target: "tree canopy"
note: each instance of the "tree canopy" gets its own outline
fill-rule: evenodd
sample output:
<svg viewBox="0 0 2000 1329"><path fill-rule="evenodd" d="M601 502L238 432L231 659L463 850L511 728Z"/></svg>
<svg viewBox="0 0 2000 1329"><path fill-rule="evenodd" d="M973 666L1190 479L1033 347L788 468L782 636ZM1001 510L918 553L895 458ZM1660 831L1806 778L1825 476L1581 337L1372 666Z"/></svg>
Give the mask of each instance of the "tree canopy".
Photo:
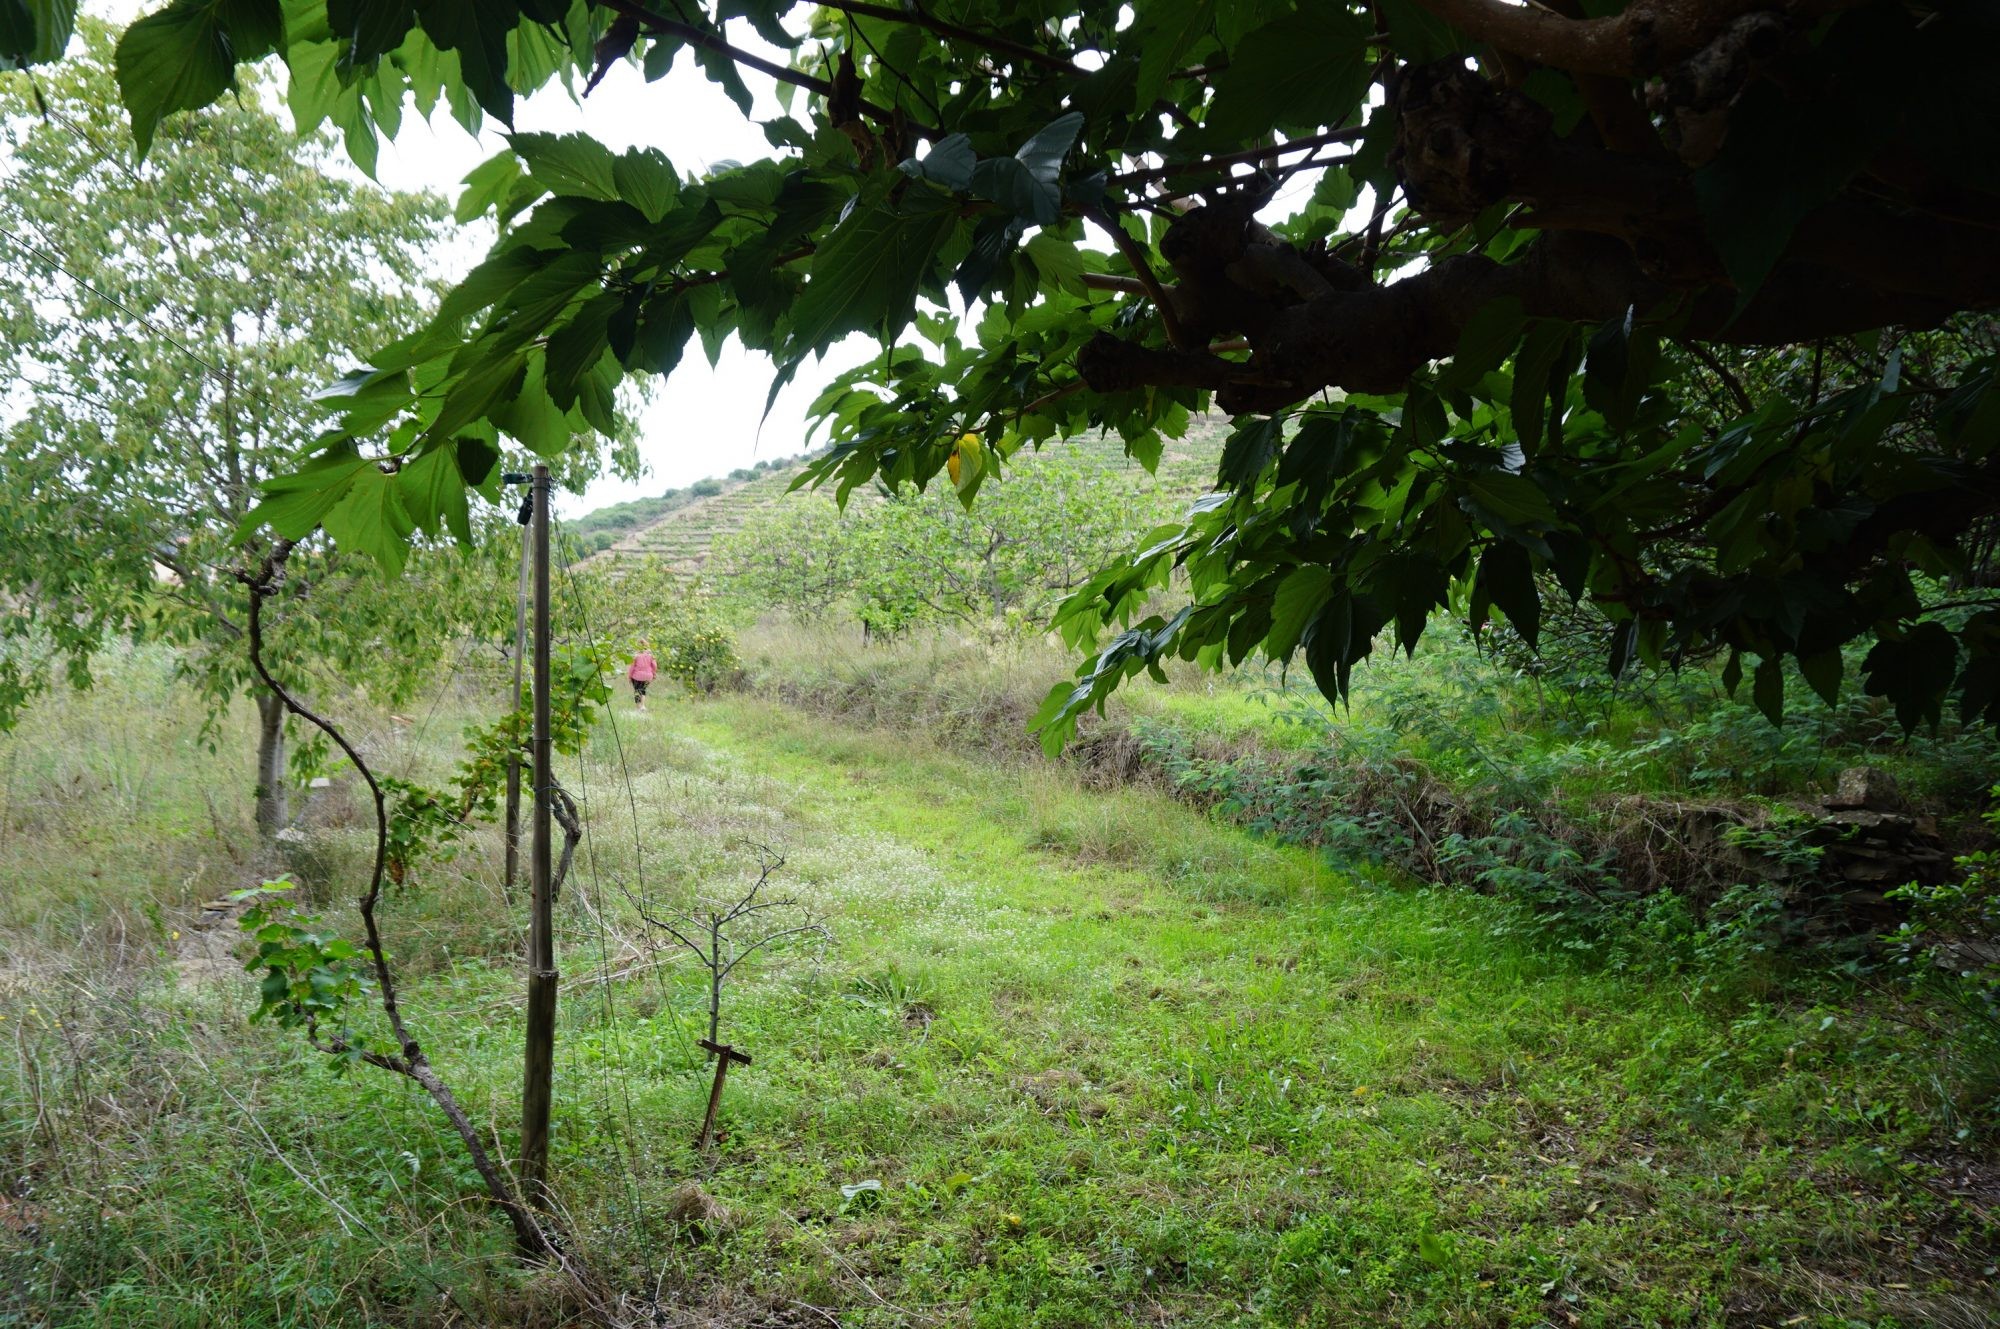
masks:
<svg viewBox="0 0 2000 1329"><path fill-rule="evenodd" d="M445 207L434 197L386 193L335 164L325 142L299 141L254 95L174 120L137 164L111 73L112 33L86 23L77 54L26 88L11 79L0 96L0 255L21 278L0 289L0 374L9 407L0 422L0 708L0 730L60 665L79 686L92 682L108 638L128 636L177 644L179 668L217 714L246 690L259 698L259 827L269 835L284 823L283 710L254 680L243 648L248 594L236 575L278 551L268 532L242 526L265 481L288 472L334 414L313 395L341 366L344 347L422 322L438 298L431 247L444 235ZM414 551L421 595L384 596L369 561L333 546L380 516L359 486L324 518L325 531L285 550L287 627L268 657L294 683L371 686L391 705L419 689L455 629L483 619L511 621L512 558L501 569L426 547ZM595 465L596 450L577 449L578 465Z"/></svg>
<svg viewBox="0 0 2000 1329"><path fill-rule="evenodd" d="M1955 695L1967 715L2000 721L2000 613L1986 587L1996 495L1995 305L2000 303L2000 81L1989 77L2000 21L1989 6L1885 0L1640 0L1522 6L1499 0L1068 0L790 5L774 0L175 0L125 32L119 79L142 151L168 115L221 95L239 63L278 54L302 125L332 119L364 166L406 108L509 123L517 96L558 79L580 91L619 59L666 77L683 56L751 113L747 80L775 80L791 111L764 124L770 156L689 177L652 149L614 153L586 135L521 134L469 177L458 213L502 222L496 248L420 332L378 348L346 383L345 431L270 489L257 517L288 537L310 531L362 486L402 513L344 538L376 554L492 479L489 453L461 441L484 422L547 454L606 417L623 374L670 374L697 335L711 354L727 335L771 356L782 384L852 333L881 339L881 357L833 381L816 405L835 446L809 473L832 485L951 483L967 501L1024 446L1104 429L1142 461L1211 405L1237 418L1213 496L1078 591L1059 618L1078 643L1124 628L1043 711L1055 736L1120 680L1171 655L1210 661L1299 654L1331 696L1385 631L1408 648L1440 608L1483 622L1496 608L1532 645L1545 596L1579 599L1601 614L1608 667L1718 657L1779 715L1787 664L1831 697L1858 642L1864 684L1916 724ZM1186 608L1130 624L1175 567L1188 571Z"/></svg>

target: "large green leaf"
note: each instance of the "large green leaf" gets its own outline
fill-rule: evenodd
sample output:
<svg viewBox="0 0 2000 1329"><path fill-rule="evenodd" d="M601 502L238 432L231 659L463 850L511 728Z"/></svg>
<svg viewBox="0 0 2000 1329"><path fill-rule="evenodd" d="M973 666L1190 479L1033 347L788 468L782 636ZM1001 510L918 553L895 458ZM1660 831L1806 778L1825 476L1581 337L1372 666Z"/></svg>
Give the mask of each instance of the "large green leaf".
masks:
<svg viewBox="0 0 2000 1329"><path fill-rule="evenodd" d="M401 46L415 23L416 14L411 0L326 0L326 16L328 24L340 46L340 61L344 68L364 67Z"/></svg>
<svg viewBox="0 0 2000 1329"><path fill-rule="evenodd" d="M342 550L370 555L394 576L400 574L407 559L408 539L415 527L405 507L398 478L371 464L354 471L345 496L326 513L322 525Z"/></svg>
<svg viewBox="0 0 2000 1329"><path fill-rule="evenodd" d="M1366 95L1372 65L1369 41L1372 26L1343 5L1313 2L1248 34L1230 53L1229 64L1214 78L1215 98L1206 122L1208 129L1232 137L1268 134L1273 128L1299 134L1346 122L1357 115Z"/></svg>
<svg viewBox="0 0 2000 1329"><path fill-rule="evenodd" d="M438 437L449 437L476 421L489 416L518 392L524 370L524 354L497 350L479 350L450 385L430 429Z"/></svg>
<svg viewBox="0 0 2000 1329"><path fill-rule="evenodd" d="M1814 55L1816 86L1781 88L1769 80L1754 80L1730 110L1729 134L1717 155L1694 174L1694 185L1705 227L1744 304L1748 302L1783 255L1798 225L1839 191L1898 134L1902 108L1926 76L1907 15L1898 7L1877 5L1857 10L1838 19Z"/></svg>
<svg viewBox="0 0 2000 1329"><path fill-rule="evenodd" d="M574 133L560 135L536 132L525 132L508 135L508 143L526 162L535 181L552 193L578 196L607 201L620 199L616 161L604 144L585 135Z"/></svg>
<svg viewBox="0 0 2000 1329"><path fill-rule="evenodd" d="M444 443L431 448L403 467L397 477L401 503L407 515L417 528L436 533L448 530L461 545L469 546L472 542L467 495L466 479L460 472L457 447L451 443Z"/></svg>
<svg viewBox="0 0 2000 1329"><path fill-rule="evenodd" d="M0 70L19 69L60 59L73 33L77 6L76 0L0 0Z"/></svg>
<svg viewBox="0 0 2000 1329"><path fill-rule="evenodd" d="M426 32L440 49L457 52L462 81L480 107L505 124L511 125L514 93L508 82L508 36L519 21L519 0L416 0L417 11Z"/></svg>
<svg viewBox="0 0 2000 1329"><path fill-rule="evenodd" d="M332 115L341 99L348 94L338 71L339 48L337 43L292 41L285 51L288 76L286 95L296 131L302 135L309 133Z"/></svg>
<svg viewBox="0 0 2000 1329"><path fill-rule="evenodd" d="M179 0L133 23L117 43L116 68L121 96L130 114L138 154L143 157L150 149L156 130L166 114L206 106L233 84L236 63L255 60L277 48L283 36L283 16L278 0Z"/></svg>
<svg viewBox="0 0 2000 1329"><path fill-rule="evenodd" d="M828 235L815 254L807 286L795 306L793 340L799 354L828 347L847 333L866 330L891 337L909 322L919 286L931 275L936 255L957 224L957 203L948 197L918 185L895 204L884 198L871 207L864 200Z"/></svg>
<svg viewBox="0 0 2000 1329"><path fill-rule="evenodd" d="M1265 652L1272 660L1287 661L1296 648L1308 624L1333 591L1334 577L1329 569L1319 566L1306 566L1295 569L1287 575L1274 594L1268 632L1264 642Z"/></svg>
<svg viewBox="0 0 2000 1329"><path fill-rule="evenodd" d="M1157 0L1143 8L1129 35L1128 48L1139 52L1134 103L1142 112L1151 107L1165 89L1170 78L1197 43L1207 35L1214 21L1215 0Z"/></svg>
<svg viewBox="0 0 2000 1329"><path fill-rule="evenodd" d="M672 208L678 196L679 180L671 162L658 149L637 147L628 150L613 163L612 177L616 196L635 207L649 223L658 224Z"/></svg>
<svg viewBox="0 0 2000 1329"><path fill-rule="evenodd" d="M1482 554L1475 579L1473 623L1476 627L1484 620L1483 603L1490 603L1500 609L1532 651L1539 645L1540 602L1531 559L1527 549L1508 541L1493 541Z"/></svg>

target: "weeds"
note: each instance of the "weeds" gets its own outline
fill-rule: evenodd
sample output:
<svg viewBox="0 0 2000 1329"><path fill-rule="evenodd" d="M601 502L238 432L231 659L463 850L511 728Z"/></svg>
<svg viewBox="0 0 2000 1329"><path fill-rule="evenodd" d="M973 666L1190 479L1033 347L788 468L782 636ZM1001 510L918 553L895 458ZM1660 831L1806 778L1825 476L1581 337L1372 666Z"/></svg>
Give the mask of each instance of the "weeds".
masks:
<svg viewBox="0 0 2000 1329"><path fill-rule="evenodd" d="M552 1175L579 1254L623 1291L629 1321L1038 1324L1390 1323L1424 1326L1806 1323L1986 1325L1996 1314L1989 1139L1926 1007L1895 991L1789 966L1775 887L1576 903L1601 915L1595 950L1570 950L1506 872L1597 880L1597 854L1562 831L1552 797L1513 822L1493 786L1449 782L1365 704L1337 728L1302 721L1265 746L1268 705L1189 686L1100 732L1106 762L1131 760L1139 779L1084 788L1087 771L993 761L1003 741L915 692L903 713L875 686L869 706L964 726L970 758L912 719L885 733L739 697L678 701L591 735L561 773L591 821L557 919L565 972ZM249 1014L254 992L179 973L171 933L225 880L133 873L93 902L37 856L114 842L122 806L101 792L57 820L0 829L25 889L4 906L37 926L10 934L0 1034L0 1309L34 1325L560 1324L580 1310L569 1291L516 1265L461 1154L438 1139L428 1102L385 1077L338 1076ZM427 1049L499 1155L511 1156L519 1080L518 918L498 892L498 837L468 834L457 855L386 899L407 999L426 1013ZM746 836L787 855L790 889L838 932L817 966L745 966L730 978L731 1039L757 1053L728 1080L730 1136L708 1161L691 1147L710 1086L698 1049L709 989L700 965L648 956L637 901L656 914L731 867ZM431 732L376 730L388 774L435 783L483 698L452 692ZM29 717L43 750L0 755L23 768L89 765L97 717L88 709ZM199 766L165 748L148 817L206 828ZM1437 854L1502 883L1489 895L1334 859L1360 850L1389 865ZM997 715L1026 656L955 680L956 703ZM353 838L333 800L303 823L314 846ZM313 905L334 931L355 926L344 889ZM1509 732L1496 721L1477 740L1498 761ZM76 925L116 911L127 939Z"/></svg>

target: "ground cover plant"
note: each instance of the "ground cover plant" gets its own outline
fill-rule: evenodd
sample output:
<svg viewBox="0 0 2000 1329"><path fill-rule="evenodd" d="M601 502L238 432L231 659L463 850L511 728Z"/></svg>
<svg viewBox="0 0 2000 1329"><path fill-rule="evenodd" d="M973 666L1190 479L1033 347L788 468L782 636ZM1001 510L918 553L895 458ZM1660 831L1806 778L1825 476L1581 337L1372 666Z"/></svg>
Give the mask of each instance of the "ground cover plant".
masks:
<svg viewBox="0 0 2000 1329"><path fill-rule="evenodd" d="M628 1293L627 1311L749 1322L820 1306L846 1323L1311 1322L1390 1319L1412 1324L1982 1323L1992 1314L1990 1172L1941 1117L1922 1073L1933 1050L1895 1011L1835 989L1774 989L1750 971L1603 966L1512 926L1515 902L1411 885L1244 834L1146 789L1088 790L1066 773L956 757L924 739L829 724L752 698L680 702L599 730L563 777L592 815L563 911L564 998L554 1170L575 1240ZM428 1122L422 1100L311 1064L289 1036L244 1025L249 985L187 982L172 938L146 918L206 889L142 875L93 895L90 929L49 885L10 907L64 926L9 931L7 1286L28 1322L238 1324L562 1322L561 1286L515 1263L503 1228L465 1201L479 1185ZM504 1145L517 1078L515 934L497 883L497 846L480 842L386 904L387 926L432 1057ZM825 915L832 945L732 976L726 1027L756 1064L732 1077L714 1162L692 1149L706 1096L706 974L651 947L619 884L657 912L685 891L750 881L749 838L785 851L787 892ZM331 800L300 853L299 888L338 924L367 831ZM93 784L56 821L9 812L9 860L96 839L132 795ZM56 789L93 766L94 700L65 698L40 710L29 752ZM442 769L482 694L453 691L433 727L381 740L400 769ZM190 838L217 855L252 838L240 815ZM200 816L197 795L172 779L159 803Z"/></svg>

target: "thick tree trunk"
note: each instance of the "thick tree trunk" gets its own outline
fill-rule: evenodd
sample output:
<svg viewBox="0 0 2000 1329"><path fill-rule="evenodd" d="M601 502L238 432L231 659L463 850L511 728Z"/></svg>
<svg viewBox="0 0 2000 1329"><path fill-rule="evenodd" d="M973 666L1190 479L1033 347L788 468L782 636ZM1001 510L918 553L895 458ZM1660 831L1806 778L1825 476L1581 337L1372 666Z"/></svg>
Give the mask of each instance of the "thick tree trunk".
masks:
<svg viewBox="0 0 2000 1329"><path fill-rule="evenodd" d="M256 698L259 715L256 797L256 825L261 840L268 845L288 821L285 775L286 757L284 739L285 708L279 698L268 691L260 691Z"/></svg>

